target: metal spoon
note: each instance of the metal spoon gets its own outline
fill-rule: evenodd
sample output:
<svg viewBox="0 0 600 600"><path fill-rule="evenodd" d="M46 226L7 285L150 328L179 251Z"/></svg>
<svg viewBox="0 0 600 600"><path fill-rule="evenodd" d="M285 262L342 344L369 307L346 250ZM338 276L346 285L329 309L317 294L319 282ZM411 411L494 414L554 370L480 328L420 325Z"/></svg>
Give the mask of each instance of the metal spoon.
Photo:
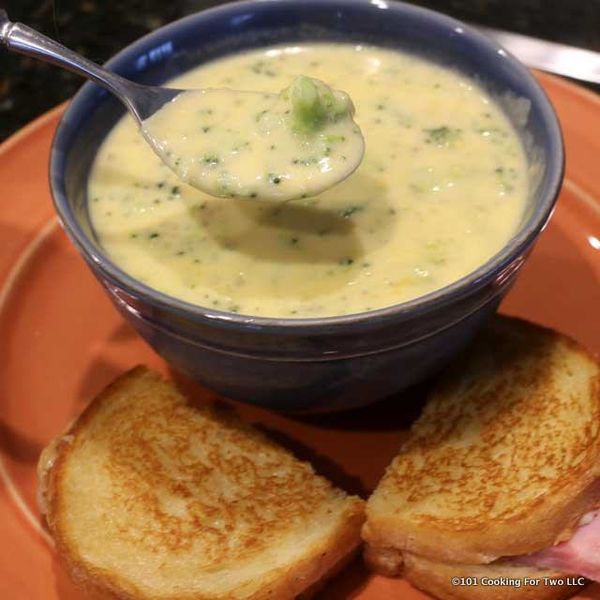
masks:
<svg viewBox="0 0 600 600"><path fill-rule="evenodd" d="M183 90L146 86L135 83L107 70L47 37L23 24L11 22L5 10L0 9L0 42L9 50L43 60L92 80L110 91L123 103L139 125L153 114L166 103L176 97Z"/></svg>
<svg viewBox="0 0 600 600"><path fill-rule="evenodd" d="M260 129L254 125L254 113L267 112L259 108L272 108L282 95L230 90L203 90L193 91L141 85L109 71L23 24L10 22L6 11L0 9L0 42L10 50L46 61L85 77L104 87L121 101L136 121L145 139L164 163L183 181L211 195L226 197L246 197L281 200L301 198L319 193L349 176L362 160L364 145L360 131L352 119L353 110L349 113L347 122L332 125L333 129L345 126L350 133L345 148L338 148L339 152L327 155L310 174L306 168L297 173L291 167L293 156L282 153L257 166L256 171L249 174L243 159L229 156L226 162L209 157L180 143L182 139L186 142L191 138L195 112L189 109L189 130L177 132L178 138L172 136L169 128L159 128L160 138L156 135L155 119L149 119L164 106L177 98L178 107L182 105L189 106L189 102L180 101L195 94L194 99L212 98L222 105L223 94L230 97L235 94L239 104L242 98L254 98L245 110L254 112L246 114L240 110L234 115L226 115L229 120L229 132L253 135L255 145L252 150L255 156L263 156L257 151L278 135L298 142L290 128L280 120L275 120L270 130ZM301 140L306 153L319 150L327 132ZM183 146L184 155L176 155ZM281 168L276 172L273 168L273 164ZM345 135L337 135L341 139L347 140ZM269 178L277 185L269 185ZM267 106L257 106L260 101Z"/></svg>

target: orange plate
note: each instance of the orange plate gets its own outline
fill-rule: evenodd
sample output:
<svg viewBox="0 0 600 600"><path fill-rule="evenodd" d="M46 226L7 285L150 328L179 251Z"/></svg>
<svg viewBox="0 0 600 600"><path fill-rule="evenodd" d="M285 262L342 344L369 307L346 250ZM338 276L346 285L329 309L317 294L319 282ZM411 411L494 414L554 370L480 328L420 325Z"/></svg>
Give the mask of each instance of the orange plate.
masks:
<svg viewBox="0 0 600 600"><path fill-rule="evenodd" d="M35 466L40 451L105 384L137 362L152 365L173 378L195 396L212 397L211 393L178 377L121 319L60 229L53 214L47 180L47 166L50 141L61 112L60 107L35 121L0 147L0 183L3 194L0 211L0 455L0 598L20 599L73 600L82 598L55 563L49 538L40 525L40 515L35 502ZM502 310L523 316L571 335L593 351L600 352L600 191L597 174L600 151L600 100L592 94L555 78L539 75L559 112L567 147L567 176L557 211ZM415 392L357 413L308 419L293 419L242 406L236 407L245 418L258 423L343 488L368 495L399 446L402 431L417 411L419 393ZM357 559L321 595L328 600L354 598L369 600L425 598L405 581L370 576ZM578 597L600 599L600 586L590 586Z"/></svg>

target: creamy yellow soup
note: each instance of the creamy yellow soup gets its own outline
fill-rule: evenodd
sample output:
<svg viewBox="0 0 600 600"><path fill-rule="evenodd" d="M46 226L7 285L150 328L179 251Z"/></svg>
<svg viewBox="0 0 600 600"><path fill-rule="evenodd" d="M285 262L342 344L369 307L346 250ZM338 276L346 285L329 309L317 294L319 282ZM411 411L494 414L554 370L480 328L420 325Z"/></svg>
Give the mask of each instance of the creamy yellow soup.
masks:
<svg viewBox="0 0 600 600"><path fill-rule="evenodd" d="M215 198L185 184L152 152L128 116L116 125L100 149L91 173L89 192L91 218L101 244L114 262L140 281L170 295L198 305L249 315L292 317L332 316L367 311L412 299L442 287L473 271L501 249L517 228L524 211L527 193L527 165L520 141L503 112L477 84L455 72L399 52L368 46L312 44L252 51L208 63L168 84L176 88L234 88L276 93L302 73L347 91L355 104L355 118L365 138L365 155L359 168L342 183L317 196L283 203L245 199Z"/></svg>

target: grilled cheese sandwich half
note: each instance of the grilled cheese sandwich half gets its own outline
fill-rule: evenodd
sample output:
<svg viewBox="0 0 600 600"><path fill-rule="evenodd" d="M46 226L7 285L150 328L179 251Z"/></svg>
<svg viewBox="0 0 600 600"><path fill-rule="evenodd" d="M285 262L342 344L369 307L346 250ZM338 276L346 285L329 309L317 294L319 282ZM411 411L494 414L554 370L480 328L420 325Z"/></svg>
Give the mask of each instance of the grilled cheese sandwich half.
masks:
<svg viewBox="0 0 600 600"><path fill-rule="evenodd" d="M321 582L358 547L364 507L360 499L346 495L288 452L231 415L189 405L172 386L150 371L140 366L118 379L94 400L77 421L43 453L38 466L42 509L60 559L74 580L94 597L134 600L292 599Z"/></svg>
<svg viewBox="0 0 600 600"><path fill-rule="evenodd" d="M600 530L595 552L579 540L589 540L589 528L600 525L594 510L600 506L600 368L597 361L570 339L554 332L517 319L497 317L450 369L434 391L400 451L369 500L363 536L368 545L365 556L376 570L389 574L403 573L420 587L443 598L476 598L474 588L452 586L448 576L444 587L432 572L474 572L528 572L532 578L543 572L548 576L583 575L600 580Z"/></svg>

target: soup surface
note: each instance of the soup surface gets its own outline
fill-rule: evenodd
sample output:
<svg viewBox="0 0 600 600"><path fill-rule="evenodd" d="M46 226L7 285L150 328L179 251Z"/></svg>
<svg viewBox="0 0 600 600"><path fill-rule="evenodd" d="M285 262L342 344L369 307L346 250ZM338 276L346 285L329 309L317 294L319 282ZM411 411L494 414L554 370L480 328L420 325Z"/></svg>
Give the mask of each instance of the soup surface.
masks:
<svg viewBox="0 0 600 600"><path fill-rule="evenodd" d="M275 93L303 73L348 92L356 108L355 118L365 138L365 156L359 168L343 182L318 196L286 202L215 198L182 183L147 145L131 118L126 116L107 137L96 158L89 184L90 214L100 242L114 262L137 279L165 293L198 305L250 315L292 317L332 316L367 311L415 298L451 283L475 269L501 249L515 231L523 215L527 194L527 167L522 145L504 114L476 83L447 69L395 51L367 46L317 44L252 51L211 62L169 83L182 88L229 87Z"/></svg>

